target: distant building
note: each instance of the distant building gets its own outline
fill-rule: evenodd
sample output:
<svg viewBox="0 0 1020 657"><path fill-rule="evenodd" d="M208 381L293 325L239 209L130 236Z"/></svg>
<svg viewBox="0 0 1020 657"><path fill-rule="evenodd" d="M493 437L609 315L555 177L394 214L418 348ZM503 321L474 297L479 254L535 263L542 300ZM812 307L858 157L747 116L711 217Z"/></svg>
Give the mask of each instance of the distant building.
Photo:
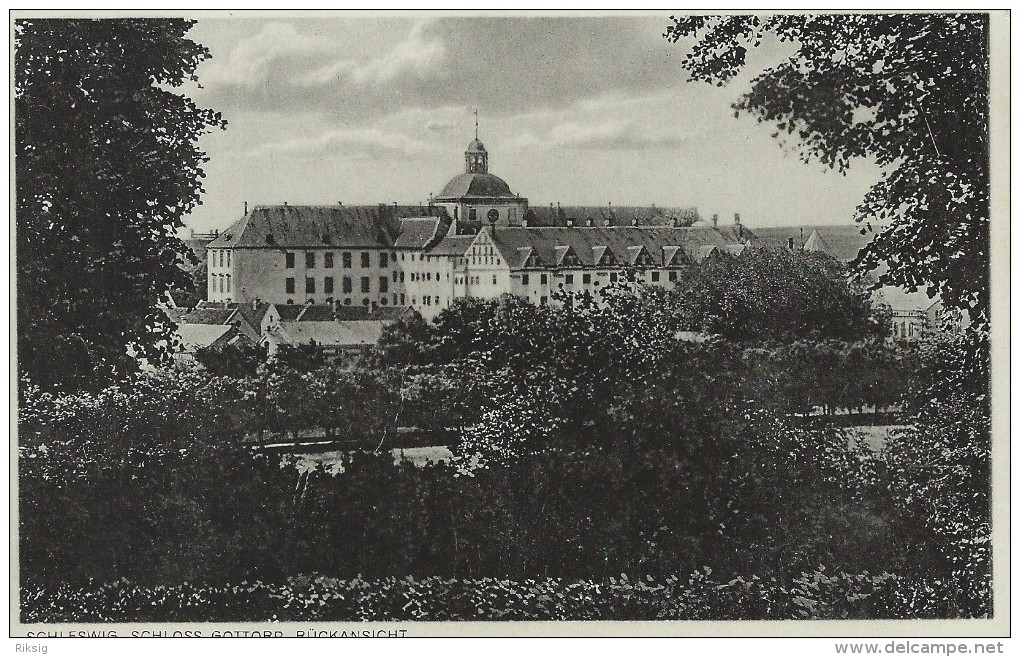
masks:
<svg viewBox="0 0 1020 657"><path fill-rule="evenodd" d="M371 312L386 308L413 308L429 319L461 297L493 298L505 293L518 294L539 304L552 302L555 292L593 292L625 277L656 285L676 283L683 267L693 261L740 252L756 239L735 214L733 225L720 226L716 215L711 223L700 221L695 208L575 207L537 210L528 206L528 199L512 192L504 180L489 172L489 153L475 135L465 152L465 172L452 178L427 206L257 206L206 245L209 300L227 304L272 303L285 315L284 307L360 307ZM278 339L302 342L320 330L295 316L295 326L283 326L289 321L281 316Z"/></svg>

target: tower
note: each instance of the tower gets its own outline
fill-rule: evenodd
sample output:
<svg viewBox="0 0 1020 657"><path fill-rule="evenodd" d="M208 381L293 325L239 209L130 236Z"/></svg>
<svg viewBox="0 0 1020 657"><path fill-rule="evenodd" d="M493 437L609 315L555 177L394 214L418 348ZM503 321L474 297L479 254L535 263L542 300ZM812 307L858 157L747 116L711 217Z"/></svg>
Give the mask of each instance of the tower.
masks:
<svg viewBox="0 0 1020 657"><path fill-rule="evenodd" d="M483 143L478 140L478 127L477 110L475 110L475 137L470 143L465 153L466 173L488 173L488 155Z"/></svg>

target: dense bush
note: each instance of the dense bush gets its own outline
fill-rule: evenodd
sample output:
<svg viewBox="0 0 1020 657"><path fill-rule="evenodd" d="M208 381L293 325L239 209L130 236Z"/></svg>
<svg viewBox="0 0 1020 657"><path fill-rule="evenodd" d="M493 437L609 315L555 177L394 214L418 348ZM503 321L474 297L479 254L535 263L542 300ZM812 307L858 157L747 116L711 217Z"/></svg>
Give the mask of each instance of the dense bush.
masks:
<svg viewBox="0 0 1020 657"><path fill-rule="evenodd" d="M199 443L125 466L97 463L78 476L52 476L65 460L77 458L74 451L24 447L21 463L21 563L24 576L44 586L126 578L147 585L282 577L311 570L338 577L392 575L525 578L539 576L599 578L621 571L659 576L707 566L734 577L751 564L760 576L828 565L855 570L892 562L901 546L867 489L850 489L842 480L873 480L868 460L847 451L843 434L784 429L754 417L733 432L722 432L713 440L656 448L647 440L579 451L537 450L520 453L496 467L465 469L462 464L393 467L390 455L352 454L337 477L320 470L305 474L231 443L209 446ZM493 425L512 426L527 419L517 418Z"/></svg>
<svg viewBox="0 0 1020 657"><path fill-rule="evenodd" d="M713 577L709 568L683 576L629 578L626 573L597 580L565 580L554 578L532 578L524 580L393 577L343 580L317 575L293 577L280 584L251 581L213 586L182 585L142 587L125 580L103 585L43 587L30 584L22 589L22 622L134 622L321 621L568 620L692 620L898 618L915 616L904 593L925 586L924 582L905 581L890 575L829 573L822 569L783 580L757 578L724 580Z"/></svg>
<svg viewBox="0 0 1020 657"><path fill-rule="evenodd" d="M807 342L748 345L726 340L677 341L651 319L629 338L624 320L586 328L589 343L554 333L560 320L583 326L584 316L569 307L553 317L513 300L471 306L476 339L493 341L501 330L511 334L506 347L450 346L452 355L367 369L345 366L292 367L277 360L259 367L255 376L237 378L196 371L141 376L93 394L54 396L23 386L20 418L20 544L22 585L51 597L62 583L88 593L94 584L126 578L137 586L226 586L245 581L280 582L303 572L334 578L438 577L456 583L491 578L521 582L542 578L598 582L623 572L656 581L708 567L719 581L738 582L669 608L678 617L732 613L764 617L799 614L808 607L755 602L760 587L794 588L799 573L833 572L836 588L857 586L839 578L887 572L898 576L846 614L976 616L988 613L987 489L987 409L976 385L966 395L953 383L917 417L917 426L879 455L855 446L840 429L796 427L788 414L808 403L768 379L824 362L827 381L847 375L852 357L880 363L891 354L880 345ZM340 474L305 472L249 450L246 440L261 431L289 433L317 427L351 441ZM452 464L394 467L387 451L399 427L417 427L455 438ZM951 346L920 354L925 381L944 383L960 370ZM640 298L619 298L633 316L642 314ZM522 318L551 332L547 337L521 330ZM919 470L911 459L919 456L934 467ZM808 616L836 613L823 604ZM549 352L544 337L561 345Z"/></svg>

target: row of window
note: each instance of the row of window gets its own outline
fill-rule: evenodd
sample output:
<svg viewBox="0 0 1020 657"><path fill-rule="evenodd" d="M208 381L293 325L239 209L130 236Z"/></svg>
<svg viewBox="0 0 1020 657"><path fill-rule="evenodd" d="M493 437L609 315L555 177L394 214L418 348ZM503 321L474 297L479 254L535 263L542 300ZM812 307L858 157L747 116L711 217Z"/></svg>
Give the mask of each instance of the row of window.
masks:
<svg viewBox="0 0 1020 657"><path fill-rule="evenodd" d="M231 250L212 250L210 253L210 260L211 266L227 267L231 267Z"/></svg>
<svg viewBox="0 0 1020 657"><path fill-rule="evenodd" d="M305 251L305 269L311 269L316 267L317 255L316 251ZM322 262L323 268L335 268L335 252L324 252ZM349 252L342 252L341 257L343 268L353 268L353 254ZM371 268L371 252L360 252L360 262L361 268ZM383 268L388 267L391 259L390 252L379 252L379 266ZM296 264L296 254L288 251L285 255L286 268L294 268ZM395 260L395 253L393 259Z"/></svg>
<svg viewBox="0 0 1020 657"><path fill-rule="evenodd" d="M379 305L388 306L388 300L385 296L379 299L378 303L367 298L362 299L362 305L367 307L370 306L374 309ZM406 299L404 294L392 294L392 302L394 306L405 304ZM352 300L349 296L342 300L342 305L347 306L352 306ZM335 302L333 297L328 297L324 300L326 305L331 305ZM291 298L286 300L286 304L290 305L294 305L294 299ZM308 299L304 302L315 305L315 299Z"/></svg>
<svg viewBox="0 0 1020 657"><path fill-rule="evenodd" d="M345 276L341 278L342 293L351 293L353 290L353 278ZM308 294L316 293L316 279L308 276L305 280L305 293ZM331 294L334 290L334 277L325 277L323 280L323 292ZM379 277L378 293L388 293L389 289L389 277ZM371 277L361 277L360 282L360 288L363 293L367 293L371 291ZM296 281L293 277L285 279L285 289L286 293L291 294L295 293L296 285Z"/></svg>
<svg viewBox="0 0 1020 657"><path fill-rule="evenodd" d="M412 272L410 278L411 282L432 281L432 272ZM435 279L437 282L441 280L442 276L440 272L436 272ZM449 280L449 274L447 274L447 280ZM401 280L403 280L402 275L401 273Z"/></svg>
<svg viewBox="0 0 1020 657"><path fill-rule="evenodd" d="M211 274L210 277L211 287L211 291L222 293L231 293L231 275Z"/></svg>
<svg viewBox="0 0 1020 657"><path fill-rule="evenodd" d="M593 280L591 273L585 273L581 275L581 282L585 285L591 285ZM564 284L573 286L575 278L574 274L564 274ZM652 271L650 275L652 283L660 282L661 272L657 271ZM678 279L678 272L671 270L668 274L668 280L675 283ZM612 283L618 282L619 276L617 272L609 272L609 281ZM522 274L521 279L522 285L526 286L530 284L530 274ZM540 285L548 285L548 278L547 274L540 274ZM598 286L598 280L593 283ZM606 272L600 272L601 275Z"/></svg>

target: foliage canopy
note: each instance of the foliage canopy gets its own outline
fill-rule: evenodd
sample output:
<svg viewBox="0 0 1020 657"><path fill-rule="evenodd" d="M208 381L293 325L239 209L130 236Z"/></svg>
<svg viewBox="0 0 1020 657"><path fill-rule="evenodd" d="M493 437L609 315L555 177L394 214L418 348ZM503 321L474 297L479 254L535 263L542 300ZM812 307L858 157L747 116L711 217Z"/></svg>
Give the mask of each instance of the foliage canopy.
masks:
<svg viewBox="0 0 1020 657"><path fill-rule="evenodd" d="M201 134L226 125L219 113L201 108L175 89L195 79L196 66L210 55L206 48L185 37L194 21L175 19L30 19L15 23L15 172L16 178L18 350L19 370L41 385L75 387L106 380L115 372L135 368L127 348L154 363L167 359L175 328L157 307L170 289L189 287L189 274L181 267L191 255L176 234L183 218L199 201L205 156L196 143Z"/></svg>

